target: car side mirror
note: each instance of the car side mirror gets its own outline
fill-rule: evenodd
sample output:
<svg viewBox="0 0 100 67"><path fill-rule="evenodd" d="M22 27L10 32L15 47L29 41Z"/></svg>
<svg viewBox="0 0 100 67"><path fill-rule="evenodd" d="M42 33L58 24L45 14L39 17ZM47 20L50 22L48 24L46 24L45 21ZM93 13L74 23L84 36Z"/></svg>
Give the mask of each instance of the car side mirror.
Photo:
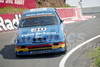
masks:
<svg viewBox="0 0 100 67"><path fill-rule="evenodd" d="M60 18L60 22L63 23L65 21L61 19Z"/></svg>
<svg viewBox="0 0 100 67"><path fill-rule="evenodd" d="M16 28L18 26L16 22L14 25Z"/></svg>

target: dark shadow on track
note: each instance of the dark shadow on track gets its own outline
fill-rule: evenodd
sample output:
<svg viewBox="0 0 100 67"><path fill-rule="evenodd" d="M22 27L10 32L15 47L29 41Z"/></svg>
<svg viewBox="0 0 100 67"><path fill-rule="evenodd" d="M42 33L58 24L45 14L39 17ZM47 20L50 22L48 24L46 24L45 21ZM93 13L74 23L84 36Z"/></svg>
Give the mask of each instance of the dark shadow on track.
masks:
<svg viewBox="0 0 100 67"><path fill-rule="evenodd" d="M58 57L64 54L59 53L49 54L48 54L34 55L25 56L17 57L15 54L14 45L13 44L11 45L5 45L4 47L0 52L0 53L3 57L5 59L38 59L49 58L53 58Z"/></svg>

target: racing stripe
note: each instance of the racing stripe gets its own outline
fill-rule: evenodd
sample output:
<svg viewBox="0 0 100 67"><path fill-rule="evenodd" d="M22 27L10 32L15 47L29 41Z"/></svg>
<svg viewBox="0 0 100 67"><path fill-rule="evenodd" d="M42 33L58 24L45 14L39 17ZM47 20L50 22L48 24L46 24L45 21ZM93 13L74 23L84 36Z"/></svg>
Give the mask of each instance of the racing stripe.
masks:
<svg viewBox="0 0 100 67"><path fill-rule="evenodd" d="M54 15L36 15L38 16L33 16L21 18L23 19L35 17L47 16L56 16Z"/></svg>

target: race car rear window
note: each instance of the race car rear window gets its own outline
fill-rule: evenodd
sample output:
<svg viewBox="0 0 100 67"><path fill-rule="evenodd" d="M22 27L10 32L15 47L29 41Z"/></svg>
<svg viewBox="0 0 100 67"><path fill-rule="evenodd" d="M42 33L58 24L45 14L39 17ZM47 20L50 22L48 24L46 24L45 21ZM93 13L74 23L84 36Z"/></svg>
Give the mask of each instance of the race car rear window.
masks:
<svg viewBox="0 0 100 67"><path fill-rule="evenodd" d="M24 27L28 27L41 26L50 25L54 25L58 24L57 20L55 15L41 15L39 16L33 16L22 18L21 23L20 21L19 27L23 28Z"/></svg>

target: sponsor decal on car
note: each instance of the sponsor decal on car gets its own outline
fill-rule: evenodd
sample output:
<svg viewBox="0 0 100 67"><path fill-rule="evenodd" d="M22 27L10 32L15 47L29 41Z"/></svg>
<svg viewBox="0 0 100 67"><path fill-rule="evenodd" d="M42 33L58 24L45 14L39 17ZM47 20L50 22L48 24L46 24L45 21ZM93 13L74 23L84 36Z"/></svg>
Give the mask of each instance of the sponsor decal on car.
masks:
<svg viewBox="0 0 100 67"><path fill-rule="evenodd" d="M46 31L46 28L35 28L30 30L32 31L30 32L42 31Z"/></svg>

